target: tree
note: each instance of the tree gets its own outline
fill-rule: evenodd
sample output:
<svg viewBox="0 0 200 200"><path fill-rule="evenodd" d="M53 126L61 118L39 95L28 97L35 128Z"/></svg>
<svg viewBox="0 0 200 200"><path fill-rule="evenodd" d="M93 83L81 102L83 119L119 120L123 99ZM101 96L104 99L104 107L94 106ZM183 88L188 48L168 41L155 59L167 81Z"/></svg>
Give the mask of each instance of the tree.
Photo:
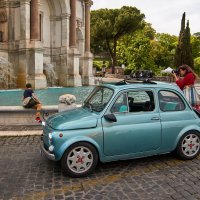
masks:
<svg viewBox="0 0 200 200"><path fill-rule="evenodd" d="M200 32L193 34L193 36L191 36L191 40L192 50L194 61L194 69L197 74L200 75Z"/></svg>
<svg viewBox="0 0 200 200"><path fill-rule="evenodd" d="M155 66L153 58L151 55L151 49L152 49L151 45L151 41L154 37L155 35L155 31L151 26L151 24L147 23L145 23L145 25L143 29L138 30L133 33L124 36L119 40L117 48L117 54L118 60L120 64L124 64L126 66L125 71L126 73L130 73L130 71L135 70L133 71L140 70L149 69L153 70L154 66Z"/></svg>
<svg viewBox="0 0 200 200"><path fill-rule="evenodd" d="M187 21L187 25L185 29L185 13L184 11L182 18L181 25L181 29L180 31L178 44L176 50L174 61L175 66L178 67L183 64L186 64L193 68L194 64L194 61L192 55L192 49L190 41L190 37L191 37L189 25L189 20Z"/></svg>
<svg viewBox="0 0 200 200"><path fill-rule="evenodd" d="M151 54L154 59L155 65L156 63L157 68L162 68L173 67L174 57L176 47L178 38L177 36L171 35L164 33L158 33L157 35L156 33L155 39L151 42L152 48Z"/></svg>
<svg viewBox="0 0 200 200"><path fill-rule="evenodd" d="M198 57L200 57L200 37L196 36L198 35L193 34L191 37L192 52L193 56L194 59Z"/></svg>
<svg viewBox="0 0 200 200"><path fill-rule="evenodd" d="M117 43L121 37L122 38L125 35L135 32L135 31L144 27L144 22L143 20L145 16L142 14L140 12L136 7L131 7L125 6L120 9L103 9L91 11L91 46L94 53L100 53L98 52L108 51L112 62L112 73L114 73L115 69L116 64L117 66L117 59L116 55Z"/></svg>
<svg viewBox="0 0 200 200"><path fill-rule="evenodd" d="M125 64L127 73L133 70L144 70L146 69L154 71L155 74L159 74L161 70L170 66L172 67L174 59L175 49L178 42L178 38L177 36L161 33L163 34L155 34L155 30L153 30L148 24L141 30L139 30L133 34L130 34L120 39L118 44L117 51L117 55L121 64Z"/></svg>
<svg viewBox="0 0 200 200"><path fill-rule="evenodd" d="M200 75L200 57L198 57L194 59L194 69L197 74Z"/></svg>

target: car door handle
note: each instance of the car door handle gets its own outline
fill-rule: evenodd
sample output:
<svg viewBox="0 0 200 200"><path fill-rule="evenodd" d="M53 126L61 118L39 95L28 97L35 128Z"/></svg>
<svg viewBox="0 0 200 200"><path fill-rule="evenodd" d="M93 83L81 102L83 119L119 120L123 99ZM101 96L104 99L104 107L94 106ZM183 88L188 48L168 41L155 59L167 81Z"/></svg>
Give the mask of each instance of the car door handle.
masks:
<svg viewBox="0 0 200 200"><path fill-rule="evenodd" d="M160 118L158 117L152 117L151 120L160 120Z"/></svg>

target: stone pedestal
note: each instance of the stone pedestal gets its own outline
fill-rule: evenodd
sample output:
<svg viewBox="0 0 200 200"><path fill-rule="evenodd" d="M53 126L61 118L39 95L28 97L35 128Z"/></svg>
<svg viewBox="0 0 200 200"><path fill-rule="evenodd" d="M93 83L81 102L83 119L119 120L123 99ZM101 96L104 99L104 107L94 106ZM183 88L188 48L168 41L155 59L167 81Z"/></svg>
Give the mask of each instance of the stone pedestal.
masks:
<svg viewBox="0 0 200 200"><path fill-rule="evenodd" d="M83 59L82 74L82 85L86 86L89 85L94 85L95 83L93 73L93 54L89 52L85 52L84 57L81 59Z"/></svg>
<svg viewBox="0 0 200 200"><path fill-rule="evenodd" d="M82 86L81 75L80 77L79 66L80 54L78 50L75 48L70 48L69 53L69 55L68 60L69 58L68 67L69 67L68 70L67 81L68 82L67 85L70 86Z"/></svg>

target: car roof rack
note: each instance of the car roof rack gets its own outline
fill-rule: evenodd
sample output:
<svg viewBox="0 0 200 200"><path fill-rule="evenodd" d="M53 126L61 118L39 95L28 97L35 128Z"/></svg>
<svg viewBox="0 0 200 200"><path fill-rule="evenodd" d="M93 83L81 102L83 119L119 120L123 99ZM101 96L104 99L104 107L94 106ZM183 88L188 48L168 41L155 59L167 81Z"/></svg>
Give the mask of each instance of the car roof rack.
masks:
<svg viewBox="0 0 200 200"><path fill-rule="evenodd" d="M117 82L110 83L108 84L119 85L134 84L138 84L142 83L147 84L158 84L150 79L146 79L136 80L124 79L124 80Z"/></svg>

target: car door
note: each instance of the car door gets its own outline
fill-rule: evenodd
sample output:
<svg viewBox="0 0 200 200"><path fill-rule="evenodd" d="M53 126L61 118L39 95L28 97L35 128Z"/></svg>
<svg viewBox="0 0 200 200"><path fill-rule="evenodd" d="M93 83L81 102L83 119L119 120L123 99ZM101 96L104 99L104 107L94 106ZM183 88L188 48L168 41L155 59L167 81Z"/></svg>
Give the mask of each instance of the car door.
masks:
<svg viewBox="0 0 200 200"><path fill-rule="evenodd" d="M181 95L174 91L166 90L167 89L158 91L158 97L160 110L160 114L162 129L162 136L163 140L162 149L164 151L171 151L174 146L176 140L178 136L178 135L184 128L193 124L195 119L194 114L188 106L181 96Z"/></svg>
<svg viewBox="0 0 200 200"><path fill-rule="evenodd" d="M116 122L112 122L102 117L102 124L104 136L104 154L110 156L128 154L139 154L147 152L155 151L160 147L161 143L161 125L159 115L154 96L155 96L155 90L137 90L127 91L119 94L113 104L110 108L110 113L116 116ZM150 102L151 108L150 107L147 102Z"/></svg>

